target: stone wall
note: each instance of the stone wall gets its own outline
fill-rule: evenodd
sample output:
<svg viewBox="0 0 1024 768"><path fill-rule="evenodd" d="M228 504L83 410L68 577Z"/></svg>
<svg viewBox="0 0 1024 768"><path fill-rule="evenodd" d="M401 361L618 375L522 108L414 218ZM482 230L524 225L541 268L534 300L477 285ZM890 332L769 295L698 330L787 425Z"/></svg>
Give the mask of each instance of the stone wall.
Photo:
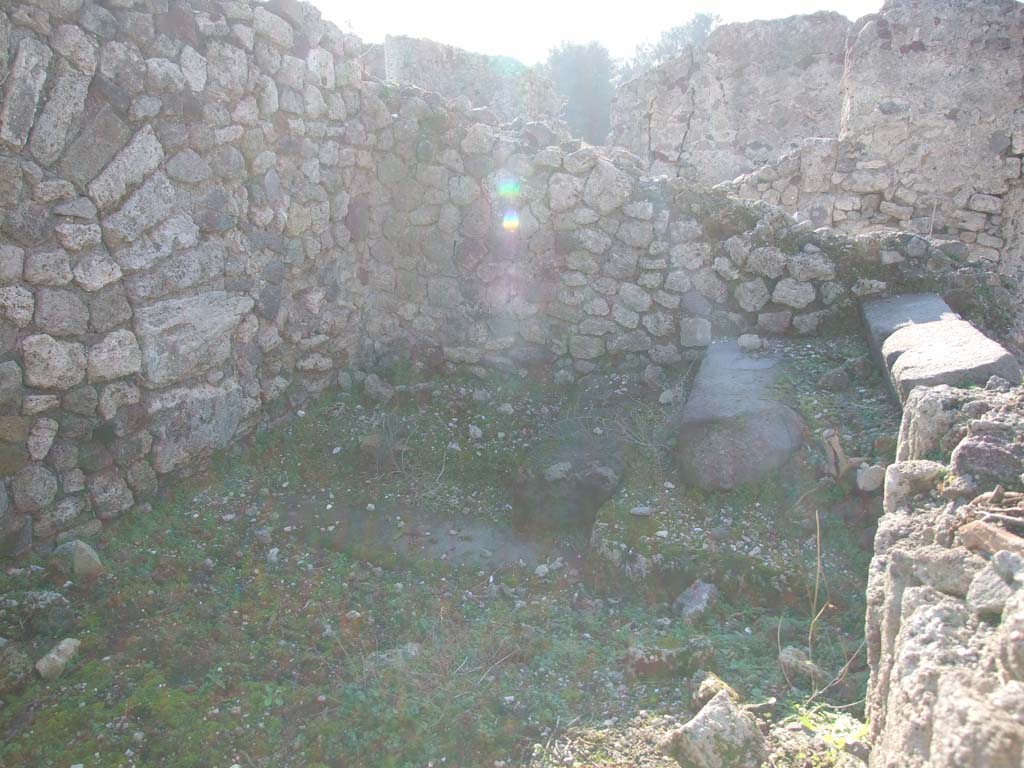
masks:
<svg viewBox="0 0 1024 768"><path fill-rule="evenodd" d="M682 177L712 184L732 179L781 156L809 136L837 136L839 126L845 38L852 24L844 17L831 11L785 19L725 25L715 29L703 44L619 88L612 108L610 141L634 152L653 173Z"/></svg>
<svg viewBox="0 0 1024 768"><path fill-rule="evenodd" d="M887 467L883 515L879 523L869 578L866 637L871 674L866 704L873 745L870 761L871 768L987 768L1019 766L1024 758L1024 540L992 515L1021 504L1024 391L994 379L987 388L966 390L944 386L915 388L906 402L895 464Z"/></svg>
<svg viewBox="0 0 1024 768"><path fill-rule="evenodd" d="M973 278L958 267L959 246L906 235L847 237L812 230L762 203L745 203L674 180L646 178L627 153L583 147L534 122L514 131L475 121L485 115L417 89L388 86L363 76L361 42L322 22L312 7L284 0L263 4L175 5L149 0L125 9L69 0L12 6L0 18L5 83L0 115L0 363L2 522L6 548L19 548L91 519L116 517L155 492L159 476L178 471L338 381L340 372L392 353L451 363L517 366L538 362L582 373L605 361L632 365L669 364L697 353L714 334L809 332L852 317L856 297L912 288L933 288L948 276L967 295Z"/></svg>
<svg viewBox="0 0 1024 768"><path fill-rule="evenodd" d="M477 54L429 40L400 36L387 36L383 46L386 79L405 85L414 85L450 98L465 98L473 107L489 107L506 123L520 117L528 120L558 115L563 101L557 94L553 82L534 67L528 67L511 58Z"/></svg>
<svg viewBox="0 0 1024 768"><path fill-rule="evenodd" d="M1024 5L1012 0L981 0L953 3L936 0L901 0L887 3L880 13L862 18L851 32L843 83L843 109L840 129L836 138L809 138L788 155L727 185L728 190L748 198L766 200L807 217L817 225L837 226L856 231L891 227L961 239L973 257L1008 275L1020 276L1024 263L1020 220L1024 219L1024 182L1020 179L1024 140Z"/></svg>

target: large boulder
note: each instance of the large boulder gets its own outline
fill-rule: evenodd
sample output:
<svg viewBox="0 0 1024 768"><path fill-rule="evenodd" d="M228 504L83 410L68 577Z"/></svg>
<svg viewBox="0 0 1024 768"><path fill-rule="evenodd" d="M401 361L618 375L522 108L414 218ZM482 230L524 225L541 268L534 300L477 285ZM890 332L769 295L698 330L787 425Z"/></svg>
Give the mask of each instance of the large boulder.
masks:
<svg viewBox="0 0 1024 768"><path fill-rule="evenodd" d="M804 425L798 414L775 397L773 389L780 370L780 361L769 356L754 357L742 352L735 342L716 342L709 347L696 378L689 398L670 426L677 437L676 454L677 467L684 481L707 489L730 490L740 485L754 482L784 465L804 440Z"/></svg>
<svg viewBox="0 0 1024 768"><path fill-rule="evenodd" d="M624 478L625 464L621 442L616 436L604 432L598 434L585 423L570 424L555 431L531 448L528 457L516 473L513 492L513 518L517 527L531 529L578 529L589 533L599 508L615 493Z"/></svg>

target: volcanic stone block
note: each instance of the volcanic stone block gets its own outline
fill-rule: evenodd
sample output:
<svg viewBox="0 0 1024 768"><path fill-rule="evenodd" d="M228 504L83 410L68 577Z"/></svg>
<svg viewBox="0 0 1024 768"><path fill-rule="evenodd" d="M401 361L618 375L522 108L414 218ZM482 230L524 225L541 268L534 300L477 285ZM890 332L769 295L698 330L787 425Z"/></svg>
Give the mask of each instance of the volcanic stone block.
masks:
<svg viewBox="0 0 1024 768"><path fill-rule="evenodd" d="M754 482L784 465L803 441L804 425L797 413L776 399L772 390L780 371L779 360L767 356L755 358L743 353L735 342L716 342L709 347L696 377L691 395L671 425L677 437L676 461L684 482L711 489L730 490L742 484Z"/></svg>
<svg viewBox="0 0 1024 768"><path fill-rule="evenodd" d="M940 297L934 294L915 294L865 302L861 308L873 353L888 373L892 388L901 404L905 402L912 389L917 386L984 384L994 374L1016 384L1021 382L1021 369L1015 358L1003 347L957 316Z"/></svg>

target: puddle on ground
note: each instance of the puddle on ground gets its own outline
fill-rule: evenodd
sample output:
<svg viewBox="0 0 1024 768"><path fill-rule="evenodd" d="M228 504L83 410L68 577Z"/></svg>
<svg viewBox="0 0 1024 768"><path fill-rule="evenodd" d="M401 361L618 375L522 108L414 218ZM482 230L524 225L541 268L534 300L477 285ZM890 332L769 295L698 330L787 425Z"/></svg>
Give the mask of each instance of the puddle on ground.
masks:
<svg viewBox="0 0 1024 768"><path fill-rule="evenodd" d="M567 568L581 568L586 540L535 538L518 533L510 525L464 516L447 516L426 510L409 508L355 508L323 497L295 494L276 496L275 502L285 523L310 542L331 550L348 553L361 558L372 559L375 554L386 554L407 560L439 560L450 564L493 570L515 567L535 568L541 564L550 564L560 558Z"/></svg>

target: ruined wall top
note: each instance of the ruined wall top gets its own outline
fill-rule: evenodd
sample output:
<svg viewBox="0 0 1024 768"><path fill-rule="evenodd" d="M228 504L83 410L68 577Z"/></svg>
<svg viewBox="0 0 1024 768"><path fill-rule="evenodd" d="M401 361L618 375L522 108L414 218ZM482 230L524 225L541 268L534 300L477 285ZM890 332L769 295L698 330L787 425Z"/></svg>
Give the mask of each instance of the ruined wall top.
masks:
<svg viewBox="0 0 1024 768"><path fill-rule="evenodd" d="M512 58L482 55L425 39L388 35L383 46L386 79L397 83L415 85L450 98L464 98L474 107L489 107L505 122L521 117L528 119L557 115L562 103L551 80L538 71L536 67L528 67Z"/></svg>
<svg viewBox="0 0 1024 768"><path fill-rule="evenodd" d="M613 103L611 141L632 150L655 172L712 184L733 178L782 155L807 136L831 136L838 132L845 39L851 22L835 12L823 12L777 20L725 25L714 30L705 42L644 75L621 86Z"/></svg>

